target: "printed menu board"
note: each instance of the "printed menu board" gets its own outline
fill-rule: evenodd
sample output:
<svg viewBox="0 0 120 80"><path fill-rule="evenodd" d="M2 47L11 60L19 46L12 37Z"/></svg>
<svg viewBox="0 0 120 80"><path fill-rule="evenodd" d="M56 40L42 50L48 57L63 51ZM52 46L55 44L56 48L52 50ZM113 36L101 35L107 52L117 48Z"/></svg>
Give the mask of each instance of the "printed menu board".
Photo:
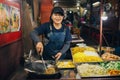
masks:
<svg viewBox="0 0 120 80"><path fill-rule="evenodd" d="M21 3L15 2L14 1L0 0L0 47L6 45L10 43L12 43L16 41L21 39L22 38L21 23L21 16L20 13L21 13L20 9L21 11L20 6Z"/></svg>
<svg viewBox="0 0 120 80"><path fill-rule="evenodd" d="M13 32L21 30L20 29L20 10L19 9L12 6L8 6L10 5L0 3L0 16L1 14L0 19L0 32L1 34L9 32Z"/></svg>

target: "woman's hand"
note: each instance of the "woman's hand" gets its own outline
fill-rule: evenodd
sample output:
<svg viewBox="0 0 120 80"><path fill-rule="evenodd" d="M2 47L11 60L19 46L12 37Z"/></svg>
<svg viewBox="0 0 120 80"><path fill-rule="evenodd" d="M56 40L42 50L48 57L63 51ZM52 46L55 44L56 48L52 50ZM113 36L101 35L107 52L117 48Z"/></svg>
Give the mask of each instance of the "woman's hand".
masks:
<svg viewBox="0 0 120 80"><path fill-rule="evenodd" d="M42 55L43 50L43 46L42 42L38 42L36 45L37 54L38 52L39 54L37 55Z"/></svg>
<svg viewBox="0 0 120 80"><path fill-rule="evenodd" d="M55 56L56 61L57 60L61 57L62 53L60 52L58 52Z"/></svg>

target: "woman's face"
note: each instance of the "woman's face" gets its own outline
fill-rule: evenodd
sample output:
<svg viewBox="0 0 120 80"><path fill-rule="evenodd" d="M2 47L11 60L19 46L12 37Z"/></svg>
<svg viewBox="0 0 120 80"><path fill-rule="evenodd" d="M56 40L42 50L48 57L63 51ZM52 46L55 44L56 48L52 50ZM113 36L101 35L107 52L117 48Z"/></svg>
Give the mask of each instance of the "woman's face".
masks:
<svg viewBox="0 0 120 80"><path fill-rule="evenodd" d="M57 24L61 24L64 17L64 16L61 15L57 13L53 13L51 17L53 21L53 23Z"/></svg>

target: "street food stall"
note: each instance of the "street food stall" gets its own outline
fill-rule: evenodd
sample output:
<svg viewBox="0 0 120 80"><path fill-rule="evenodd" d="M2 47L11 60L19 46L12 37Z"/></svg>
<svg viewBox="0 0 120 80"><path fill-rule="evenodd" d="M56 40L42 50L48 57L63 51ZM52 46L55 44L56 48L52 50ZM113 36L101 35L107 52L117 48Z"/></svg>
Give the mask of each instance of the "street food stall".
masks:
<svg viewBox="0 0 120 80"><path fill-rule="evenodd" d="M111 25L109 23L113 23L115 22L109 21L108 25L110 26L104 26L100 25L99 20L98 21L92 21L93 17L93 15L97 17L95 18L97 19L101 16L98 13L100 8L99 6L100 4L94 7L92 4L94 2L98 0L92 0L94 1L90 2L91 0L69 0L71 1L63 0L24 0L23 3L19 0L13 0L13 4L10 0L1 0L0 7L0 14L4 15L2 16L1 16L0 20L3 21L0 25L0 57L1 61L0 66L0 70L2 71L0 74L0 80L24 80L29 79L27 80L36 79L86 79L90 80L91 79L96 79L94 80L100 79L111 80L115 79L116 80L120 80L120 56L115 54L115 49L111 45L107 45L107 46L102 45L102 36L104 39L104 35L101 35L102 33L106 35L105 36L106 40L108 40L106 34L109 34L112 39L111 39L109 43L113 41L115 39L113 35L115 35L118 28L118 26L113 24ZM69 4L69 7L77 5L77 10L80 15L80 21L83 21L82 22L78 24L79 28L72 27L70 28L74 29L72 33L72 39L70 47L71 54L72 58L71 59L59 60L43 60L42 56L39 55L37 58L34 56L35 50L30 48L35 46L31 46L32 42L29 38L29 36L28 35L32 28L36 26L33 24L39 22L39 24L49 21L49 17L51 9L55 6L56 6L60 5L61 3L64 8L64 10L74 10L64 6L68 4ZM114 17L117 19L116 24L119 18L119 22L120 20L118 12L120 12L119 4L120 0L105 0L108 1L112 5L111 3L114 2L114 3L113 7L109 7L114 10ZM95 45L88 45L85 40L83 36L80 35L83 34L88 36L86 37L90 37L99 43L100 40L100 46L99 44ZM89 16L82 15L82 10L83 8L86 13L87 7L90 11L91 13ZM23 63L23 65L21 65L21 57L24 58ZM20 3L21 5L14 4L13 5L14 1ZM9 21L9 25L5 26L6 22L8 25L8 23ZM24 38L24 42L22 42L22 38ZM23 16L19 14L22 12ZM28 5L26 1L30 2L29 3ZM86 8L83 7L87 4ZM15 22L13 21L17 21L17 25ZM116 41L120 42L120 39ZM42 3L41 2L41 1L46 1ZM91 14L94 13L95 11L95 15ZM55 3L54 1L59 1ZM106 5L104 5L105 7L106 9ZM30 51L29 53L29 49L31 49ZM87 14L89 14L89 11L88 12ZM119 34L118 37L116 38L119 38ZM58 2L61 1L60 3ZM35 8L37 7L38 9ZM23 19L25 20L20 20ZM36 20L39 19L38 21ZM120 29L120 24L119 27ZM113 28L110 27L112 26Z"/></svg>
<svg viewBox="0 0 120 80"><path fill-rule="evenodd" d="M25 60L24 67L22 67L21 73L18 73L19 71L17 73L17 76L15 76L14 75L14 79L16 79L19 77L17 77L18 75L21 77L18 78L24 79L89 79L106 79L110 80L117 79L119 80L120 78L120 57L116 55L114 55L114 48L106 47L102 47L102 50L105 52L101 55L98 54L98 49L95 48L91 46L87 46L87 44L83 43L77 43L75 47L71 47L72 57L72 59L66 60L60 60L56 61L48 60L44 60L44 61L36 59L32 56L32 52L30 51L29 55L25 56ZM110 56L105 56L108 55ZM107 51L107 55L106 53Z"/></svg>
<svg viewBox="0 0 120 80"><path fill-rule="evenodd" d="M51 60L44 61L44 62L46 66L45 68L44 65L42 61L40 60L36 60L33 58L26 58L25 62L25 66L24 71L26 72L27 76L26 78L31 79L110 79L120 79L120 57L114 54L114 48L106 47L102 47L103 54L101 55L98 54L98 49L95 48L91 46L87 46L87 44L83 43L77 43L75 47L71 47L72 57L72 59L66 60L51 61ZM45 71L48 70L48 72ZM47 70L46 68L47 66ZM51 68L52 66L52 70Z"/></svg>
<svg viewBox="0 0 120 80"><path fill-rule="evenodd" d="M35 59L32 55L30 58L30 55L26 57L25 58L25 62L24 67L21 72L25 74L24 78L27 79L89 79L106 79L110 80L117 79L119 80L120 78L120 58L119 56L114 54L115 53L114 51L115 49L111 47L105 46L101 46L101 52L103 53L99 53L99 46L95 47L87 45L85 42L84 37L83 39L81 35L80 37L80 30L81 29L77 28L77 31L75 27L75 30L73 30L71 45L70 51L71 50L72 59L64 60L53 61L49 60L41 60ZM85 34L89 33L88 34L87 36L93 37L95 39L91 33L93 33L95 30L98 34L100 30L100 28L101 27L93 25L95 26L93 28L90 24L88 27L87 22L82 24L85 24L81 26L83 26L88 29L88 33L85 29ZM99 43L99 39L100 38L96 39ZM104 27L103 30L105 30L106 29ZM45 19L43 16L41 17ZM100 35L96 36L99 37ZM78 29L78 34L77 32ZM107 31L103 31L105 32ZM29 54L31 54L30 52Z"/></svg>
<svg viewBox="0 0 120 80"><path fill-rule="evenodd" d="M91 46L87 46L87 44L80 43L78 44L77 42L76 46L71 48L72 55L73 59L66 60L62 60L54 61L49 60L42 62L42 60L35 59L31 54L32 54L30 50L30 52L29 55L25 56L25 60L24 67L18 68L18 72L17 70L13 75L15 76L11 78L14 80L19 79L23 80L30 79L89 79L103 79L112 80L114 79L119 80L120 78L120 57L114 54L113 48L110 48L102 47L102 49L105 53L102 54L104 55L99 55L97 51L98 49L95 48ZM109 51L112 53L108 53L108 49L110 49ZM43 62L44 63L46 64L44 66ZM105 56L108 55L110 56ZM107 55L106 53L107 51Z"/></svg>

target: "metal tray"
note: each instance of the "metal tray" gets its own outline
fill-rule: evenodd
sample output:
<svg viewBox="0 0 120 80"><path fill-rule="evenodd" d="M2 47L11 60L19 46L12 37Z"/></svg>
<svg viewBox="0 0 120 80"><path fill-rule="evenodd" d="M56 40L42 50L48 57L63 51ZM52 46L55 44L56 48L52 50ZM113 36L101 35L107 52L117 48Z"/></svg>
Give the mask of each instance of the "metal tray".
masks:
<svg viewBox="0 0 120 80"><path fill-rule="evenodd" d="M79 65L86 64L96 65L100 65L101 67L102 63L105 64L107 64L111 62L116 63L118 61L103 61L105 62L90 62L80 63L74 64L76 65L76 69L79 75L83 78L106 78L119 77L120 79L120 74L116 75L112 75L108 74L104 75L98 75L88 76L84 76L80 75L80 74L77 68ZM106 69L108 68L103 67ZM118 62L120 62L119 59ZM97 69L96 71L98 71ZM120 69L119 68L119 70L120 70Z"/></svg>
<svg viewBox="0 0 120 80"><path fill-rule="evenodd" d="M102 61L101 62L103 62L103 60L97 52L93 52L93 54L89 54L87 53L92 53L92 51L87 51L86 49L86 53L83 53L87 56L88 54L88 58L87 58L88 60L90 55L96 56L94 57L99 57L97 58ZM83 62L79 60L79 62L76 62L73 57L73 52L72 55L73 63L78 63L91 62L100 62L100 61L90 60L91 61L87 60L89 61L83 61ZM71 51L72 53L72 49L71 47ZM92 55L94 54L95 54L97 55Z"/></svg>
<svg viewBox="0 0 120 80"><path fill-rule="evenodd" d="M58 60L56 63L57 68L60 69L74 69L75 67L75 65L72 60Z"/></svg>

